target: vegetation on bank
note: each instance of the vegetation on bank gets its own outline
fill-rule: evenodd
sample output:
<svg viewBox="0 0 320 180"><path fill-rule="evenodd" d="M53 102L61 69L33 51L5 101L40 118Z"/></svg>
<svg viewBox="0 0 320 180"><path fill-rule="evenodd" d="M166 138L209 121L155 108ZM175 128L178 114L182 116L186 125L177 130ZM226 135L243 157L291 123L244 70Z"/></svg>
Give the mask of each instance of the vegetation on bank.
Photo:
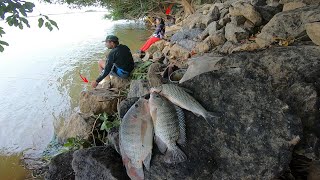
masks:
<svg viewBox="0 0 320 180"><path fill-rule="evenodd" d="M211 0L207 1L201 0L175 0L171 1L143 0L129 0L125 1L111 0L42 0L43 2L52 3L68 4L70 7L79 8L77 7L96 6L104 7L110 10L111 14L105 17L111 17L115 20L124 19L138 19L147 16L151 16L164 17L168 14L175 14L183 12L186 16L195 12L195 6L206 3L211 3L217 0ZM27 19L29 13L32 13L35 7L34 3L22 0L4 0L0 2L0 19L4 20L8 25L17 27L21 29L25 27L30 27L29 23ZM47 16L41 13L38 22L39 29L44 26L51 31L55 28L59 29L58 28L58 23L51 19ZM9 43L1 40L6 30L2 27L0 27L0 52L4 52L4 46L9 46Z"/></svg>

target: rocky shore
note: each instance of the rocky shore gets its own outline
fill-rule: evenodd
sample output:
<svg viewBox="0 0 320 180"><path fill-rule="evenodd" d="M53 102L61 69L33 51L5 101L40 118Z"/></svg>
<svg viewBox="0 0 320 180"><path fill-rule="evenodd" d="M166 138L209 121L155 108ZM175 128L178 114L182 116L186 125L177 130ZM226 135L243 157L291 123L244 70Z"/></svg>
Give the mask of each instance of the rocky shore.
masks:
<svg viewBox="0 0 320 180"><path fill-rule="evenodd" d="M320 179L320 133L319 104L320 82L320 3L316 0L241 0L230 0L223 2L202 5L192 14L186 17L176 14L176 24L165 28L167 37L151 46L143 59L135 57L137 63L150 62L145 78L125 81L114 78L111 81L111 87L101 84L99 88L81 93L79 112L72 115L60 132L56 133L61 144L73 137L92 141L93 129L97 121L94 116L102 113L115 114L121 119L138 98L149 93L150 88L166 83L175 83L189 90L194 98L209 111L222 111L221 117L209 125L204 119L184 110L186 121L187 145L181 148L188 158L186 162L175 164L166 164L159 150L154 145L150 171L145 170L145 179L287 179ZM49 180L58 179L128 179L118 149L118 133L116 127L107 136L108 141L100 146L85 148L60 154L53 158L48 166L45 178ZM171 79L171 73L183 69L183 77L176 80Z"/></svg>

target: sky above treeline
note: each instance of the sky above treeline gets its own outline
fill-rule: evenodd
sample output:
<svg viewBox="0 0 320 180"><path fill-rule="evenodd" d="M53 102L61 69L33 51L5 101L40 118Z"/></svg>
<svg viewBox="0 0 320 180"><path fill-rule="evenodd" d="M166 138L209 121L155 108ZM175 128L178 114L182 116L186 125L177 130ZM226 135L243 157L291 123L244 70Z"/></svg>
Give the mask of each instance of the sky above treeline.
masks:
<svg viewBox="0 0 320 180"><path fill-rule="evenodd" d="M84 7L80 9L76 8L69 8L67 4L53 4L42 2L41 2L38 0L26 0L35 4L35 7L33 12L28 15L31 16L37 16L41 14L60 14L67 13L80 12L84 12L90 10L102 11L106 11L106 9L105 8L97 7Z"/></svg>

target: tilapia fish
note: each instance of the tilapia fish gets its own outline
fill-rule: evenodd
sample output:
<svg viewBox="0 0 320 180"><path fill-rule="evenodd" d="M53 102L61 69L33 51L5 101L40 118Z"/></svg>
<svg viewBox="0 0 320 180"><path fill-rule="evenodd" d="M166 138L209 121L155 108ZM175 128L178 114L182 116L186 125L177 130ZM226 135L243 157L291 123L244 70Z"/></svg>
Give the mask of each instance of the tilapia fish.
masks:
<svg viewBox="0 0 320 180"><path fill-rule="evenodd" d="M185 154L177 145L177 143L181 143L183 146L186 141L185 130L184 119L179 121L176 109L174 105L164 97L157 93L153 92L150 96L149 103L150 109L150 113L152 117L154 128L155 136L155 140L158 147L162 154L166 153L164 159L166 163L177 163L185 161L187 158Z"/></svg>
<svg viewBox="0 0 320 180"><path fill-rule="evenodd" d="M128 111L123 118L120 126L119 135L119 143L121 156L129 177L134 180L139 180L144 179L143 164L149 171L152 151L153 135L153 126L148 103L148 99L140 98Z"/></svg>
<svg viewBox="0 0 320 180"><path fill-rule="evenodd" d="M151 88L151 92L158 92L169 100L176 105L182 108L192 112L197 115L199 115L205 118L210 125L209 121L213 121L214 119L219 117L219 114L214 112L210 112L206 110L203 106L190 95L183 88L173 84L164 84L158 87Z"/></svg>

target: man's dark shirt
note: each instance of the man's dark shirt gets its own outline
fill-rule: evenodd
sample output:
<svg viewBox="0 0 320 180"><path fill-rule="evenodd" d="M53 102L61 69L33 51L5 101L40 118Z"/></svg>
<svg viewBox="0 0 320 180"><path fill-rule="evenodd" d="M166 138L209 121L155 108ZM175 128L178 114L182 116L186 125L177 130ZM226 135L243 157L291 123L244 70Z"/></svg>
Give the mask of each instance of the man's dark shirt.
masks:
<svg viewBox="0 0 320 180"><path fill-rule="evenodd" d="M128 72L129 74L134 68L134 63L132 55L130 49L125 45L119 44L119 45L112 49L109 54L107 60L106 65L102 74L97 78L96 82L98 82L98 83L104 79L110 72L114 64L116 67Z"/></svg>

